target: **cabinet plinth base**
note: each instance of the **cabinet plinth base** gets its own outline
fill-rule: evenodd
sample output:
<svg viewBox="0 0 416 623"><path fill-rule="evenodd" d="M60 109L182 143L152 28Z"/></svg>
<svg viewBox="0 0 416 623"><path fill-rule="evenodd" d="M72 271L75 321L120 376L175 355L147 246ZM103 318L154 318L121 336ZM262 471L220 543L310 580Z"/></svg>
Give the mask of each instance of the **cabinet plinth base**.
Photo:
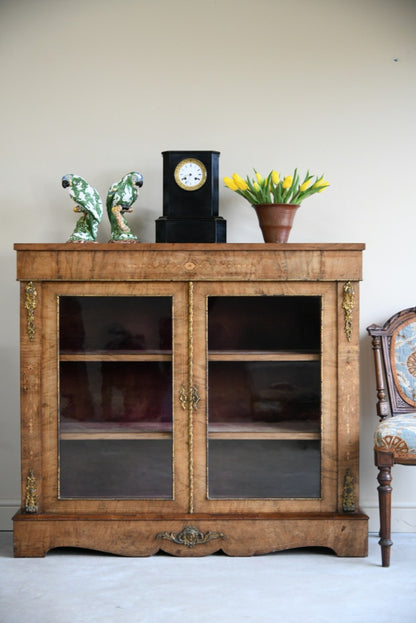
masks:
<svg viewBox="0 0 416 623"><path fill-rule="evenodd" d="M220 550L231 556L247 556L303 547L327 547L340 557L363 557L368 555L368 516L359 512L349 514L287 515L268 517L243 517L239 518L215 516L187 515L175 517L142 518L127 516L110 516L90 515L78 516L17 513L14 518L14 557L43 557L49 550L59 547L71 547L89 549L126 556L149 556L161 550L172 555L198 557L208 555Z"/></svg>

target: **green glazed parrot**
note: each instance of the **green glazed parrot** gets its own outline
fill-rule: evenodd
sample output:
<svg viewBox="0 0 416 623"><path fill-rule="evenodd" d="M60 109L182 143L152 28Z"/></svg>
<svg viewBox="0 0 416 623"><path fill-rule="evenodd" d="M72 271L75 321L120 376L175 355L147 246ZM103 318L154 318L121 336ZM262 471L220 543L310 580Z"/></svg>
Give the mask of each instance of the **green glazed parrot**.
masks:
<svg viewBox="0 0 416 623"><path fill-rule="evenodd" d="M123 177L119 182L113 184L109 189L106 203L108 216L111 227L111 242L115 242L119 241L123 242L136 241L137 237L131 230L124 216L125 212L133 212L131 207L138 197L138 190L143 184L143 176L137 172L130 172Z"/></svg>
<svg viewBox="0 0 416 623"><path fill-rule="evenodd" d="M69 188L69 194L75 203L74 212L81 212L82 214L77 223L73 232L67 242L86 242L95 241L97 236L98 226L101 220L103 213L103 206L102 201L96 189L91 186L84 178L73 174L67 174L62 177L62 184L63 188Z"/></svg>

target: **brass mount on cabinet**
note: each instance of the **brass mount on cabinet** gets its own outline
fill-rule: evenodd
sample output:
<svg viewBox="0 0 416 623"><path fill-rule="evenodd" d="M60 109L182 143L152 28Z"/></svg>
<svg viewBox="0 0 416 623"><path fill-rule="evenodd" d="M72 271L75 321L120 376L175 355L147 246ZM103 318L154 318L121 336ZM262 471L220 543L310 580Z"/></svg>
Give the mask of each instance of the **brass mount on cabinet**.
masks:
<svg viewBox="0 0 416 623"><path fill-rule="evenodd" d="M352 330L353 315L352 314L355 304L355 294L354 289L350 281L344 284L343 295L343 301L342 305L344 312L344 328L348 342L351 340Z"/></svg>
<svg viewBox="0 0 416 623"><path fill-rule="evenodd" d="M350 469L347 469L345 473L343 485L343 512L354 512L356 511L355 486L355 480L353 475Z"/></svg>
<svg viewBox="0 0 416 623"><path fill-rule="evenodd" d="M196 385L192 386L188 392L183 384L179 394L179 399L182 409L186 411L191 407L191 409L196 410L200 401L200 396L198 388Z"/></svg>
<svg viewBox="0 0 416 623"><path fill-rule="evenodd" d="M164 539L177 544L184 545L190 549L196 545L204 544L212 540L219 539L225 539L224 533L218 532L212 532L210 531L203 533L196 528L187 525L180 533L168 532L163 532L156 535L156 538Z"/></svg>
<svg viewBox="0 0 416 623"><path fill-rule="evenodd" d="M27 283L25 290L25 308L27 311L27 330L28 336L30 341L33 341L36 332L34 311L37 305L37 291L32 281Z"/></svg>
<svg viewBox="0 0 416 623"><path fill-rule="evenodd" d="M33 470L34 469L30 469L26 480L25 495L25 513L38 513L38 502L37 485Z"/></svg>

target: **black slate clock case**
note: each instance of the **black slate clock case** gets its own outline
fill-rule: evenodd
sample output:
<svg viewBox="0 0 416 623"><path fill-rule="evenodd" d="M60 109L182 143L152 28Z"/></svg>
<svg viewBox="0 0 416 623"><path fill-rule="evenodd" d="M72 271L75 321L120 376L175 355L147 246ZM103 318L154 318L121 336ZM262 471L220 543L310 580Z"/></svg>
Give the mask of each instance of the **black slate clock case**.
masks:
<svg viewBox="0 0 416 623"><path fill-rule="evenodd" d="M163 216L156 220L156 242L199 242L203 243L218 242L226 242L226 221L218 215L219 151L186 151L162 151L163 163ZM201 187L193 190L188 190L179 186L175 179L175 171L179 163L188 159L197 160L203 164L206 170L206 181Z"/></svg>

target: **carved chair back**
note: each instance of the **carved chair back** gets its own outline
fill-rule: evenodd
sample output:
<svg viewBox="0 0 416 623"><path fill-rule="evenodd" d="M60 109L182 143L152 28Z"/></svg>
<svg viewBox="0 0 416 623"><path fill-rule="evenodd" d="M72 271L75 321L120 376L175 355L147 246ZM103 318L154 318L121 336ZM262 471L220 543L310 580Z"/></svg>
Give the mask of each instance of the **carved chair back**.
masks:
<svg viewBox="0 0 416 623"><path fill-rule="evenodd" d="M377 395L378 399L377 408L378 415L382 419L390 415L394 415L416 412L416 306L399 312L393 316L381 327L377 325L372 325L367 329L372 338L376 369ZM387 384L388 395L386 392L385 380Z"/></svg>

